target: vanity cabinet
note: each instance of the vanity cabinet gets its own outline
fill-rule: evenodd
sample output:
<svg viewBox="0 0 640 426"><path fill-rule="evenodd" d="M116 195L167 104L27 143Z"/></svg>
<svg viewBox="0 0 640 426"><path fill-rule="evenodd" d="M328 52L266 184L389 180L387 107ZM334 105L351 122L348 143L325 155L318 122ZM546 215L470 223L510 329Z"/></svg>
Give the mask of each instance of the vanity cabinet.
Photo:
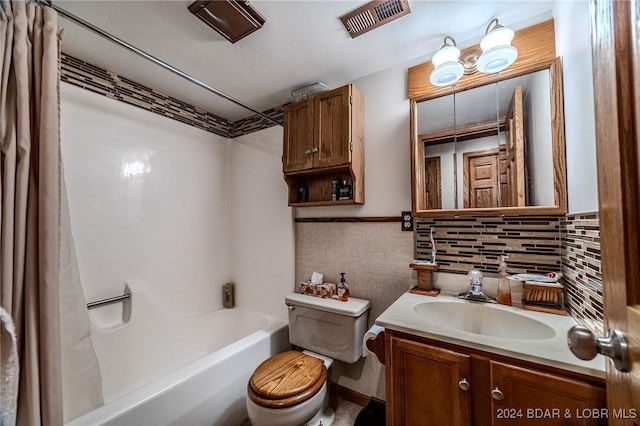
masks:
<svg viewBox="0 0 640 426"><path fill-rule="evenodd" d="M364 124L364 101L362 95L354 85L346 86L318 94L313 97L285 106L284 113L283 169L285 180L289 189L289 206L302 206L352 204L364 204ZM351 200L332 200L332 182L334 178L352 183L353 187ZM305 187L305 196L302 200L297 188Z"/></svg>
<svg viewBox="0 0 640 426"><path fill-rule="evenodd" d="M385 332L386 360L387 425L399 426L404 425L519 425L532 424L557 425L607 425L607 420L601 409L606 407L604 380L525 361L428 339L388 329Z"/></svg>
<svg viewBox="0 0 640 426"><path fill-rule="evenodd" d="M492 408L492 425L507 425L524 424L528 421L544 421L545 425L590 425L607 424L607 418L600 418L601 409L606 407L605 391L602 387L587 382L494 361L490 361ZM497 413L503 414L499 419Z"/></svg>
<svg viewBox="0 0 640 426"><path fill-rule="evenodd" d="M471 402L469 388L470 357L464 354L409 340L395 337L391 339L391 365L387 367L391 372L391 381L387 375L387 403L392 405L386 409L390 415L389 425L413 425L417 426L438 425L471 425Z"/></svg>

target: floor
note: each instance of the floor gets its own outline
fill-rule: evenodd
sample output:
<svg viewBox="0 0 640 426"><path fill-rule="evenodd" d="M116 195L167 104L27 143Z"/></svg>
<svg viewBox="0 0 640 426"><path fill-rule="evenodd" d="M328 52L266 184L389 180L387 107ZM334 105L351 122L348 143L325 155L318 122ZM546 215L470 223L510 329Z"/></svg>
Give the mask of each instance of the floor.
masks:
<svg viewBox="0 0 640 426"><path fill-rule="evenodd" d="M335 409L335 413L336 417L333 426L353 426L353 425L358 414L363 407L345 399L341 398L337 398L337 405ZM247 420L240 426L252 426L250 422Z"/></svg>
<svg viewBox="0 0 640 426"><path fill-rule="evenodd" d="M358 414L362 409L363 407L352 402L338 397L338 404L335 411L336 415L334 426L353 426L355 420Z"/></svg>

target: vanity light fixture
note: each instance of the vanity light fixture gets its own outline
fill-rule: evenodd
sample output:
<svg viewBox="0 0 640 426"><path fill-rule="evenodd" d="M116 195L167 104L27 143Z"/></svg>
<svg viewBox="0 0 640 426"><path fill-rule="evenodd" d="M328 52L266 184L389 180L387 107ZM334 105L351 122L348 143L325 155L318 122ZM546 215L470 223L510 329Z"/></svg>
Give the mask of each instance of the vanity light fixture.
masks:
<svg viewBox="0 0 640 426"><path fill-rule="evenodd" d="M435 86L448 86L453 84L461 78L464 72L464 68L460 61L460 50L456 45L455 40L450 36L446 36L442 46L433 56L432 61L434 68L430 76L430 82Z"/></svg>
<svg viewBox="0 0 640 426"><path fill-rule="evenodd" d="M477 63L477 67L480 72L487 73L496 73L502 71L512 64L517 59L518 53L517 49L510 44L514 36L514 31L499 24L498 19L494 18L488 25L486 30L485 35L480 44L482 51Z"/></svg>
<svg viewBox="0 0 640 426"><path fill-rule="evenodd" d="M432 62L434 68L430 76L431 83L435 86L448 86L453 84L461 78L463 74L472 74L478 71L485 73L496 73L505 69L515 62L518 56L518 50L510 44L514 36L514 31L499 24L498 19L494 17L488 25L485 34L480 44L481 50L475 50L460 57L460 50L451 36L445 36L442 47L433 55Z"/></svg>

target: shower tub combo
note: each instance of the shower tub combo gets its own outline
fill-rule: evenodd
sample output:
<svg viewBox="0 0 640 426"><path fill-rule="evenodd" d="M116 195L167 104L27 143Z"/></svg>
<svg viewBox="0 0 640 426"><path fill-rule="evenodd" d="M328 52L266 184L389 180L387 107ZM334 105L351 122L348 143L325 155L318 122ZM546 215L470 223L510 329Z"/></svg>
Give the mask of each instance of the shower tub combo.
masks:
<svg viewBox="0 0 640 426"><path fill-rule="evenodd" d="M98 326L92 319L93 342L101 368L105 405L69 422L65 426L126 425L240 425L247 416L245 403L246 387L252 372L263 360L290 347L286 320L272 317L239 308L218 310L188 317L174 317L158 308L141 283L128 283L128 287L131 297L122 304L125 320L123 324L106 328Z"/></svg>

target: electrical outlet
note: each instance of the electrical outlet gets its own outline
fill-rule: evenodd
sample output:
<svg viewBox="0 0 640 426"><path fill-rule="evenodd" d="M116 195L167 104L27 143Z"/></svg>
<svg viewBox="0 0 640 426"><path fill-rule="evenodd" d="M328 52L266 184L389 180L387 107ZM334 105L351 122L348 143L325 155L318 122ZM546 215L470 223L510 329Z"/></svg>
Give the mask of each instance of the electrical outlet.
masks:
<svg viewBox="0 0 640 426"><path fill-rule="evenodd" d="M413 231L414 227L413 220L412 212L410 211L406 211L401 213L402 217L402 231Z"/></svg>

